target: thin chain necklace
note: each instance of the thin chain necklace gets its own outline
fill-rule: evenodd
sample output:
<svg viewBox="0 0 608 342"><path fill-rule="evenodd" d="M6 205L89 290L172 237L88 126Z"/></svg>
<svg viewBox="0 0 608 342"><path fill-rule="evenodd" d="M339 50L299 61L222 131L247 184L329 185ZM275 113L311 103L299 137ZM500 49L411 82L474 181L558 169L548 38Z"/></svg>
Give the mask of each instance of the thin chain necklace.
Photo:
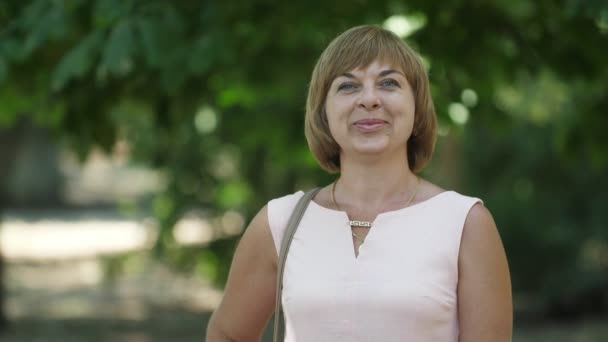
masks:
<svg viewBox="0 0 608 342"><path fill-rule="evenodd" d="M372 223L368 221L349 220L349 225L352 227L362 227L371 228ZM417 178L417 182L413 192L403 208L408 207L414 199L417 193L419 182L420 184L420 178ZM337 209L341 211L342 210L335 198L335 191L337 180L332 184L331 197L333 202ZM358 240L361 241L361 238L358 236L351 230L352 235Z"/></svg>

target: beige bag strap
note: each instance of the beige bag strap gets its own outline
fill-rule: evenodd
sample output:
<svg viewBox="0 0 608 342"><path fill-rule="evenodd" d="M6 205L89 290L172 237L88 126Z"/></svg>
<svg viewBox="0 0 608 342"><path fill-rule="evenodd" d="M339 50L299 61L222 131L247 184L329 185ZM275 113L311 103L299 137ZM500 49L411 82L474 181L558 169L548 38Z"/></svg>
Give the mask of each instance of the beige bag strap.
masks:
<svg viewBox="0 0 608 342"><path fill-rule="evenodd" d="M275 307L274 318L274 325L273 342L279 342L279 329L284 319L281 305L283 278L284 267L292 239L297 229L303 215L312 198L322 189L320 188L316 188L309 191L302 196L291 214L285 230L281 245L280 252L278 256L276 287Z"/></svg>

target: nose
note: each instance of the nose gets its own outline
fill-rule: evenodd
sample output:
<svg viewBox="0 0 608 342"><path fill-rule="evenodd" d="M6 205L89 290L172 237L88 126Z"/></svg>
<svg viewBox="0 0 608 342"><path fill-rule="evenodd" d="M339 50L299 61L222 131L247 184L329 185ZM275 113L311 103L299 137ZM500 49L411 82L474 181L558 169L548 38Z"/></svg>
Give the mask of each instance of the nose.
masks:
<svg viewBox="0 0 608 342"><path fill-rule="evenodd" d="M359 97L357 101L357 107L368 110L375 110L381 106L381 102L380 98L377 93L375 87L365 87L361 92Z"/></svg>

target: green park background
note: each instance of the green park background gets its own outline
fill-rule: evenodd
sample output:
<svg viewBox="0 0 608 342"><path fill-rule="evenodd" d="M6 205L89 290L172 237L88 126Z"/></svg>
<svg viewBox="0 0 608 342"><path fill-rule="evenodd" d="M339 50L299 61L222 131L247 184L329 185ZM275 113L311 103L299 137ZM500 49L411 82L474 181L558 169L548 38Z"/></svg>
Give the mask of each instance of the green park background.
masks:
<svg viewBox="0 0 608 342"><path fill-rule="evenodd" d="M189 279L221 291L242 226L269 200L297 190L330 183L335 177L322 171L308 150L303 131L304 105L310 74L318 56L333 37L348 28L362 24L380 24L401 36L420 53L428 70L439 121L435 158L421 174L444 187L482 198L496 220L510 263L515 305L515 341L608 341L608 34L608 0L475 0L245 1L44 0L0 1L0 215L0 233L15 215L28 222L40 222L54 211L76 213L102 208L125 218L147 221L153 227L154 239L147 248L95 257L103 271L98 286L111 292L115 283L130 272L146 274L160 268L171 275L141 284L139 290L172 288L176 279ZM28 267L40 275L58 262L50 260L20 262L7 257L0 261L3 341L199 341L204 339L205 322L212 307L196 310L166 300L163 305L144 305L141 320L102 316L84 319L75 314L58 317L36 311L48 301L60 306L59 296L31 283L15 283L14 271ZM147 169L163 181L143 195L80 204L66 199L61 155L71 154L78 165L85 165L93 152L111 156L122 150L124 165ZM209 224L213 236L201 243L185 244L177 242L175 228L182 219L194 215ZM16 310L18 296L28 310ZM240 227L222 230L227 221Z"/></svg>

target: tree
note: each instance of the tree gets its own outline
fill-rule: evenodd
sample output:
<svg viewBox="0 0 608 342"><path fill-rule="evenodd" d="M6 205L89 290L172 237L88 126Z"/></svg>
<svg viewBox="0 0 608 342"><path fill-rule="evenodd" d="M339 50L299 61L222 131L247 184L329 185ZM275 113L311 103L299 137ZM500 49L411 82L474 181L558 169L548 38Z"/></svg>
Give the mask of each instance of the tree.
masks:
<svg viewBox="0 0 608 342"><path fill-rule="evenodd" d="M579 210L555 212L576 200L580 207L595 208L605 195L588 196L582 190L594 185L605 186L600 176L606 169L608 147L602 135L607 116L597 114L606 106L606 43L608 39L608 5L598 1L442 1L363 1L358 6L348 1L288 3L257 0L240 3L226 1L36 0L3 2L0 6L0 22L4 26L0 38L0 101L0 123L10 125L19 113L29 112L84 156L93 144L109 149L118 138L130 141L134 158L165 171L169 181L166 191L156 198L153 207L162 227L157 249L161 253L173 245L169 234L174 223L188 208L204 206L219 212L234 208L249 217L268 199L295 188L329 180L312 159L302 137L303 109L307 82L316 58L331 38L348 27L364 23L381 24L390 16L403 24L405 18L423 25L407 39L428 62L433 92L443 133L449 129L462 141L461 156L467 189L476 190L496 213L511 258L516 290L547 294L544 303L554 303L605 283L605 260L590 271L580 264L585 253L582 241L593 241L606 256L606 234L598 227L607 219L600 209L591 210L593 224L575 234L568 233L571 227L590 223ZM234 239L216 241L197 255L220 282L225 277ZM552 264L555 256L568 256L574 273L556 273L542 266ZM565 290L549 285L576 274L584 276L589 284ZM544 263L529 269L537 244L549 242ZM575 185L565 198L556 186L566 174ZM537 230L549 217L557 223L552 230ZM528 196L526 201L513 201L514 196Z"/></svg>

